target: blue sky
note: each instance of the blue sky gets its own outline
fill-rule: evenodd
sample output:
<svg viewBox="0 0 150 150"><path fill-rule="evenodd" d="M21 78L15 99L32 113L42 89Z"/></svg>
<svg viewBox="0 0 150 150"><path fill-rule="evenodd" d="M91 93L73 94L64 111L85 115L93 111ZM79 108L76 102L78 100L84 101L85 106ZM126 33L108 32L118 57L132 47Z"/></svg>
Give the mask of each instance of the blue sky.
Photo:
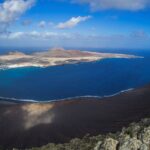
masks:
<svg viewBox="0 0 150 150"><path fill-rule="evenodd" d="M71 47L76 48L80 47L87 48L119 48L142 49L150 49L150 4L149 0L92 0L94 1L88 0L0 0L0 46L3 47Z"/></svg>

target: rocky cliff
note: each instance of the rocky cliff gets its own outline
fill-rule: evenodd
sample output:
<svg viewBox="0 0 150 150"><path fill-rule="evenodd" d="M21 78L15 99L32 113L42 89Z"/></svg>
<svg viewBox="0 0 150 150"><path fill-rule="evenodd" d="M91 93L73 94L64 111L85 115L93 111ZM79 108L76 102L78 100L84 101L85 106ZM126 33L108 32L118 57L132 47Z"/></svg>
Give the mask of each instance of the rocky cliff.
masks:
<svg viewBox="0 0 150 150"><path fill-rule="evenodd" d="M68 143L64 144L56 144L58 145L51 143L49 144L39 148L32 148L32 150L150 150L150 119L143 119L143 120L137 123L131 123L128 128L123 128L121 132L118 132L114 134L100 135L92 137L86 136L82 139L78 139L78 138L72 140Z"/></svg>

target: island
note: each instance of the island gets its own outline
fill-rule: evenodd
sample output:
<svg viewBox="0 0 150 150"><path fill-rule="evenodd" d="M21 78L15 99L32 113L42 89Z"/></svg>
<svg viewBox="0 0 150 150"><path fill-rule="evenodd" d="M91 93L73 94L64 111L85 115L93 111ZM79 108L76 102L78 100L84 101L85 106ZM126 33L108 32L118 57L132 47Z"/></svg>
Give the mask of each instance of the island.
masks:
<svg viewBox="0 0 150 150"><path fill-rule="evenodd" d="M27 54L17 51L7 53L9 54L0 55L0 68L3 69L13 68L26 67L46 67L60 65L69 64L73 64L83 62L91 62L103 59L112 58L141 58L141 57L133 55L122 54L108 53L93 52L89 51L71 50L66 50L62 48L54 48L47 51L42 51L29 54Z"/></svg>

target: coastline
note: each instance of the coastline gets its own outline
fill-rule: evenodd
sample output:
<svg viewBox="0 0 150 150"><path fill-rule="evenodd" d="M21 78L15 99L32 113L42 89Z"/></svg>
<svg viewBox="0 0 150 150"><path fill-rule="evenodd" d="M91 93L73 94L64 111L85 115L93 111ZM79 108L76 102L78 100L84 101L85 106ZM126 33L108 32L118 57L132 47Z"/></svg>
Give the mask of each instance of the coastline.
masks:
<svg viewBox="0 0 150 150"><path fill-rule="evenodd" d="M24 99L11 98L5 97L1 97L0 95L0 102L1 104L1 99L4 101L6 101L18 103L49 103L63 101L67 101L75 99L86 98L84 99L89 98L95 99L93 98L95 98L100 100L104 98L107 98L119 95L119 94L126 93L126 92L134 90L134 88L130 88L128 89L122 90L116 93L109 95L100 96L92 95L79 96L71 97L60 99L46 100L40 101L40 100Z"/></svg>
<svg viewBox="0 0 150 150"><path fill-rule="evenodd" d="M75 64L83 62L92 62L104 59L115 58L133 59L134 58L142 58L144 57L134 55L111 53L92 52L90 51L71 50L57 49L52 49L48 51L34 53L30 54L26 54L21 52L15 51L17 52L11 52L7 54L3 55L0 55L0 69L11 69L15 68L34 67L44 68L47 67L56 66L68 64Z"/></svg>
<svg viewBox="0 0 150 150"><path fill-rule="evenodd" d="M150 111L149 107L150 103L150 85L144 87L128 91L112 97L105 97L100 100L96 98L81 98L63 101L59 101L44 103L12 103L0 103L0 132L2 136L0 138L0 144L7 149L13 147L20 148L28 148L41 146L50 143L65 143L69 141L74 138L83 138L86 134L90 134L90 136L94 136L100 134L114 133L121 130L123 126L124 127L128 126L129 123L137 121L150 116Z"/></svg>

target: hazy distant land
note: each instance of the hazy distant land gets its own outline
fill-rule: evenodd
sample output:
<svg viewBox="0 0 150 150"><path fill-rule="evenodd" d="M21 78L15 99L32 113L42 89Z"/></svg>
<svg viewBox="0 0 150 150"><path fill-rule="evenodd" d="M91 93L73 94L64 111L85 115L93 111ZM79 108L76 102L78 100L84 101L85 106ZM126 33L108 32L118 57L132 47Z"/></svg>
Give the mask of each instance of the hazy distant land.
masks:
<svg viewBox="0 0 150 150"><path fill-rule="evenodd" d="M88 51L72 50L65 50L61 48L54 48L56 49L51 49L47 51L36 52L31 54L27 54L17 51L13 52L9 52L9 53L4 55L0 55L0 68L10 68L29 67L46 67L60 65L69 64L73 64L83 62L91 62L103 59L112 58L141 58L139 57L134 55L120 54L108 53L92 52Z"/></svg>

